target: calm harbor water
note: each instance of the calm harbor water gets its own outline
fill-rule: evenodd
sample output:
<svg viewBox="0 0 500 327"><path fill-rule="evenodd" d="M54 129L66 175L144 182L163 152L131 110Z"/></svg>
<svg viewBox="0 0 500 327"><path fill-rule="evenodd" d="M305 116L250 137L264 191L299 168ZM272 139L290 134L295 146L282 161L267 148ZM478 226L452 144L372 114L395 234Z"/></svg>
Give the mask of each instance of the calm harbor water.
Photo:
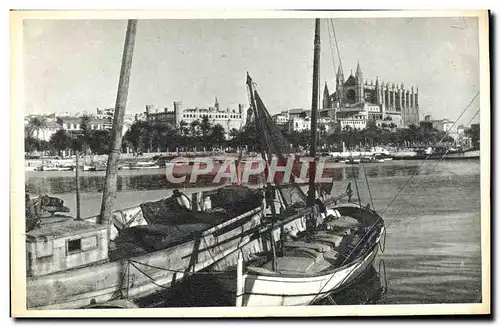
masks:
<svg viewBox="0 0 500 327"><path fill-rule="evenodd" d="M335 178L334 193L343 191L349 181L353 181L353 190L356 195L355 183L356 179L362 203L368 203L371 195L375 209L385 218L387 229L385 251L379 254L374 266L357 286L358 290L348 290L333 297L338 304L383 303L396 304L447 303L472 303L481 302L480 197L480 160L428 161L421 166L422 162L414 160L357 165L329 169L325 175ZM116 207L125 208L166 197L172 193L162 169L138 171L120 171ZM62 198L73 214L75 210L74 172L26 172L26 187L31 194L47 193ZM83 216L99 214L105 172L82 172L81 177L81 211ZM217 291L207 287L204 291L212 294L204 296L203 305L209 305L211 299L216 305ZM193 280L188 288L199 289L199 281ZM387 294L381 295L381 285L385 286L387 280ZM164 306L174 305L164 298ZM385 264L385 277L379 270ZM187 299L189 292L184 289L183 293ZM365 172L369 183L369 189L365 180ZM189 305L198 304L186 300ZM399 197L392 201L401 190ZM175 305L183 305L177 300ZM194 298L201 299L198 293Z"/></svg>

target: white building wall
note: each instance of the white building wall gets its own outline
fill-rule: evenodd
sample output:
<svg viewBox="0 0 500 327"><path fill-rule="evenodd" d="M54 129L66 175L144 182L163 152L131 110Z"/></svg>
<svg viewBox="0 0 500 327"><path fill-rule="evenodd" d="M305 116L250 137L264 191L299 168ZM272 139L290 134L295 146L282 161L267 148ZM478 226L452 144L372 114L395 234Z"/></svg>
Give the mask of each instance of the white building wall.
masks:
<svg viewBox="0 0 500 327"><path fill-rule="evenodd" d="M311 128L311 123L310 119L306 119L297 117L294 117L290 119L289 124L290 130L296 131L301 132L299 131L310 130Z"/></svg>
<svg viewBox="0 0 500 327"><path fill-rule="evenodd" d="M181 114L180 119L189 124L196 120L201 121L206 115L212 125L220 124L224 129L227 134L231 129L235 129L239 130L243 127L246 118L244 114L240 114L239 112L225 111L207 111L206 109L198 110L187 109Z"/></svg>

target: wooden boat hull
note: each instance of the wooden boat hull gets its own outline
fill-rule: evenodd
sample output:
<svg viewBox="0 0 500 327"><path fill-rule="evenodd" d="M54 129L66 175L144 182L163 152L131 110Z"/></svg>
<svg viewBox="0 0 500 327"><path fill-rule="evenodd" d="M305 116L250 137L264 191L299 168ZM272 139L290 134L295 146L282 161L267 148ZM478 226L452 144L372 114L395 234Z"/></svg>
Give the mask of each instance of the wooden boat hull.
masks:
<svg viewBox="0 0 500 327"><path fill-rule="evenodd" d="M371 251L352 264L332 273L315 277L281 278L277 277L250 275L245 275L245 289L250 286L251 293L243 294L243 306L298 306L309 305L324 298L329 294L350 284L366 271L366 270L373 262L376 256L378 249L378 244Z"/></svg>
<svg viewBox="0 0 500 327"><path fill-rule="evenodd" d="M285 277L274 274L260 274L249 272L242 275L243 285L241 306L298 306L309 305L324 298L329 294L347 287L366 271L374 261L378 252L380 239L384 233L384 227L382 226L371 248L353 261L336 269L328 269L310 276L290 275ZM235 269L238 253L233 253L220 262L210 268L215 272L214 276L221 287L230 297L234 297L236 304L237 284L237 275ZM240 250L244 261L248 261L252 254L268 251L270 247L270 239L260 239L251 242ZM305 218L301 217L291 221L285 226L276 228L273 232L274 239L280 239L281 230L286 230L291 227L300 231L305 229ZM219 273L225 270L225 273Z"/></svg>
<svg viewBox="0 0 500 327"><path fill-rule="evenodd" d="M246 274L243 275L245 292L242 296L242 306L300 306L309 305L322 299L331 293L344 288L348 286L352 283L367 270L373 262L378 252L378 243L373 248L373 249L349 265L330 273L318 276L310 277L281 277ZM234 271L229 275L219 276L217 280L225 291L233 294L236 302L236 272Z"/></svg>
<svg viewBox="0 0 500 327"><path fill-rule="evenodd" d="M93 303L101 303L111 300L144 296L168 287L173 283L181 280L190 273L199 271L222 259L229 254L251 241L252 235L258 230L262 213L261 208L257 208L205 231L199 238L162 250L112 262L107 262L38 277L27 277L27 309L68 309L81 308Z"/></svg>

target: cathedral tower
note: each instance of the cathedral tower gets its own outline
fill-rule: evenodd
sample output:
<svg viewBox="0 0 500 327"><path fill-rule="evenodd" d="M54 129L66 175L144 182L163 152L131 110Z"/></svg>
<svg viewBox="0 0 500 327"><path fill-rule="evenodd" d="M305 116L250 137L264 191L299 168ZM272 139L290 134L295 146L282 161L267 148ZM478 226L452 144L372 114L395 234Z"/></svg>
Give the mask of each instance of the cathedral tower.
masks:
<svg viewBox="0 0 500 327"><path fill-rule="evenodd" d="M358 61L356 72L356 76L355 74L356 80L356 101L357 103L364 102L364 87L363 74L361 70L359 62Z"/></svg>
<svg viewBox="0 0 500 327"><path fill-rule="evenodd" d="M341 65L339 65L338 70L336 77L336 88L337 100L342 107L343 102L343 98L344 94L343 87L344 79L343 70Z"/></svg>
<svg viewBox="0 0 500 327"><path fill-rule="evenodd" d="M325 109L329 108L331 107L330 100L330 94L328 88L326 80L325 83L323 95L323 104L322 108Z"/></svg>
<svg viewBox="0 0 500 327"><path fill-rule="evenodd" d="M214 106L216 110L219 110L219 104L218 99L219 98L215 97L215 101Z"/></svg>

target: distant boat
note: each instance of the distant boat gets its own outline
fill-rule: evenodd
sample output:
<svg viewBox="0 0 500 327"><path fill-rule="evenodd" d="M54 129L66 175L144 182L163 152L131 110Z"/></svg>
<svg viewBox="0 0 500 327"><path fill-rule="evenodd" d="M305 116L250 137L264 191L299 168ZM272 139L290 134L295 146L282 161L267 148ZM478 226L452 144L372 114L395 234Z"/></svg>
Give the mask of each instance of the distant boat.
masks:
<svg viewBox="0 0 500 327"><path fill-rule="evenodd" d="M134 164L129 166L129 169L159 169L160 167L157 161L139 161Z"/></svg>
<svg viewBox="0 0 500 327"><path fill-rule="evenodd" d="M344 161L347 164L359 164L361 161L361 159L357 158L349 158Z"/></svg>
<svg viewBox="0 0 500 327"><path fill-rule="evenodd" d="M74 169L72 166L63 166L55 164L49 163L47 164L43 164L40 168L41 171L70 171Z"/></svg>
<svg viewBox="0 0 500 327"><path fill-rule="evenodd" d="M424 147L413 149L407 149L397 152L393 153L393 158L397 160L440 160L445 160L476 159L480 158L480 150L470 151L463 151L459 149L453 148L447 148L443 146L437 146L435 147Z"/></svg>

